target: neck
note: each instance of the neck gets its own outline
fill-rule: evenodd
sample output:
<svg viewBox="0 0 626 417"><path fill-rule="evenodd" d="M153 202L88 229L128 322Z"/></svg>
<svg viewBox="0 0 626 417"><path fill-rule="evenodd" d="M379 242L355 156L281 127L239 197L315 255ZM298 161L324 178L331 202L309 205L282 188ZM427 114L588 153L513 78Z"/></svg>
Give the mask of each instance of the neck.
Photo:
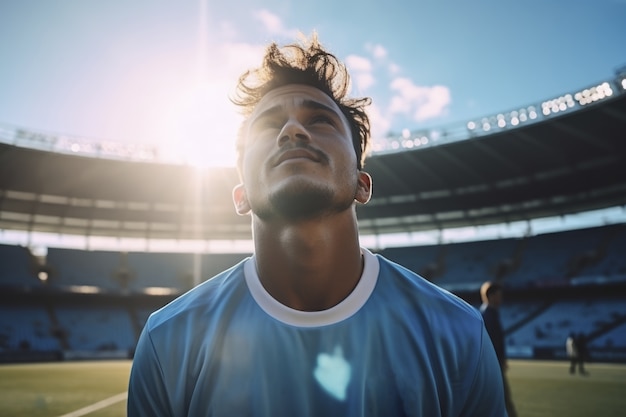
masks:
<svg viewBox="0 0 626 417"><path fill-rule="evenodd" d="M351 209L330 219L301 221L296 224L278 224L274 222L268 224L255 217L253 222L254 230L255 255L259 277L263 286L276 300L289 307L304 311L318 311L330 308L342 301L350 294L360 279L363 266L358 237L358 231L355 214Z"/></svg>

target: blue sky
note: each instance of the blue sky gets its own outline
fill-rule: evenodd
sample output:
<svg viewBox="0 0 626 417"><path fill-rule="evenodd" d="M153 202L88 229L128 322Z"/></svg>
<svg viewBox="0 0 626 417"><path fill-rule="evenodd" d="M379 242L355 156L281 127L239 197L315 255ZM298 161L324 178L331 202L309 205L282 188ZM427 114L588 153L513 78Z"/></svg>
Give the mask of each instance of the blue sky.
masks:
<svg viewBox="0 0 626 417"><path fill-rule="evenodd" d="M322 0L310 3L281 0L252 1L175 0L0 0L0 124L54 133L139 143L151 142L198 163L228 163L233 159L232 144L239 118L226 97L242 70L258 63L264 46L273 40L283 43L292 41L298 31L308 34L316 29L322 42L347 64L353 73L353 94L372 96L371 114L374 136L459 122L537 102L611 78L616 68L626 65L626 0L532 0L521 2L502 0L453 1L449 0L384 1Z"/></svg>

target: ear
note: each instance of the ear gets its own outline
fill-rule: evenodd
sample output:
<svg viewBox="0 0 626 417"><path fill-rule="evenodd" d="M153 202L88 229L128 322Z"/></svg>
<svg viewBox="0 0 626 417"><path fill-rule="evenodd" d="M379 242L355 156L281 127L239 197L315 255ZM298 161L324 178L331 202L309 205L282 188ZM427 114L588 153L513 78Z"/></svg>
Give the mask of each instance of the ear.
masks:
<svg viewBox="0 0 626 417"><path fill-rule="evenodd" d="M234 187L232 192L232 196L235 207L237 214L242 215L249 214L250 208L245 191L245 188L243 184L239 184Z"/></svg>
<svg viewBox="0 0 626 417"><path fill-rule="evenodd" d="M371 176L367 173L363 171L358 171L358 181L356 193L355 198L356 201L362 204L366 204L370 200L372 193L372 180Z"/></svg>

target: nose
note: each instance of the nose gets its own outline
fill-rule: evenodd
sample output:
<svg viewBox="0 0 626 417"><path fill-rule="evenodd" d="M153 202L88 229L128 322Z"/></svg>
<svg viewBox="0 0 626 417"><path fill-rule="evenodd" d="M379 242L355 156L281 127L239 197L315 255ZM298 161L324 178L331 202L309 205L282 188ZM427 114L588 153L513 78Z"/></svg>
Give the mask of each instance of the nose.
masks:
<svg viewBox="0 0 626 417"><path fill-rule="evenodd" d="M291 141L295 142L304 141L310 141L310 134L302 124L297 120L290 118L284 125L280 132L278 136L278 144L281 145Z"/></svg>

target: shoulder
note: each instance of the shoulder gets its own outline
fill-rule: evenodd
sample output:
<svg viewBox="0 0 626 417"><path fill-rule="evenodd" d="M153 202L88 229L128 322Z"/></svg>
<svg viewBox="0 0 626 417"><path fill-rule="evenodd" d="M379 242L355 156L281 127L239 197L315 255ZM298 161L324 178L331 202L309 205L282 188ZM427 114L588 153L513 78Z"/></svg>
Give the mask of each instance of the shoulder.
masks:
<svg viewBox="0 0 626 417"><path fill-rule="evenodd" d="M403 330L413 336L415 342L411 344L414 355L421 355L431 368L439 383L449 388L450 396L447 402L451 410L450 415L460 414L460 409L476 411L467 414L491 416L497 408L493 406L493 391L501 389L500 368L492 345L488 336L479 310L451 292L439 287L413 272L378 255L380 265L379 290L386 297L383 301L388 310L392 310L394 322L402 322Z"/></svg>
<svg viewBox="0 0 626 417"><path fill-rule="evenodd" d="M456 295L436 285L410 270L377 254L379 260L380 268L380 282L382 287L388 287L386 291L395 292L394 296L409 300L415 307L416 311L428 310L429 316L441 314L448 318L456 317L482 325L482 318L478 310Z"/></svg>
<svg viewBox="0 0 626 417"><path fill-rule="evenodd" d="M154 312L150 315L146 324L147 331L151 331L169 322L187 319L194 316L204 316L220 308L220 306L233 296L241 293L242 289L245 289L243 266L247 259L244 260L232 267L207 280L188 291Z"/></svg>

